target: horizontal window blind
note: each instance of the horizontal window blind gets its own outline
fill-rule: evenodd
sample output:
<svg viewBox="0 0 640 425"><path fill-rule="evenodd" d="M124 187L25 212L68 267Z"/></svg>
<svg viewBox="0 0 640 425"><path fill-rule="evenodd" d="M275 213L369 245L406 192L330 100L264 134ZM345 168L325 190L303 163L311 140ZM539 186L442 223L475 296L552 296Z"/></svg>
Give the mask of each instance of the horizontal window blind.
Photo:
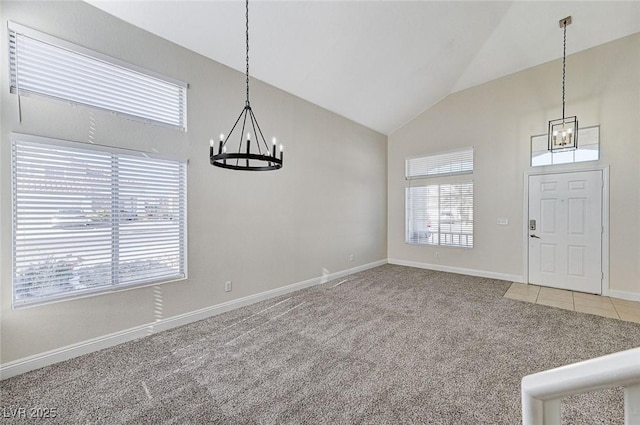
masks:
<svg viewBox="0 0 640 425"><path fill-rule="evenodd" d="M186 164L182 162L145 157L135 153L127 154L84 144L67 142L58 144L51 140L14 134L12 148L13 182L13 274L14 306L34 304L127 286L184 278L186 249Z"/></svg>
<svg viewBox="0 0 640 425"><path fill-rule="evenodd" d="M9 40L11 91L15 93L33 93L88 106L98 108L157 123L163 124L186 131L186 84L84 48L12 22L9 22Z"/></svg>
<svg viewBox="0 0 640 425"><path fill-rule="evenodd" d="M410 158L406 160L406 178L416 178L434 176L441 176L451 174L464 174L473 172L473 148L468 148L455 151Z"/></svg>
<svg viewBox="0 0 640 425"><path fill-rule="evenodd" d="M466 247L473 248L473 182L451 184L439 184L409 187L406 188L406 243Z"/></svg>

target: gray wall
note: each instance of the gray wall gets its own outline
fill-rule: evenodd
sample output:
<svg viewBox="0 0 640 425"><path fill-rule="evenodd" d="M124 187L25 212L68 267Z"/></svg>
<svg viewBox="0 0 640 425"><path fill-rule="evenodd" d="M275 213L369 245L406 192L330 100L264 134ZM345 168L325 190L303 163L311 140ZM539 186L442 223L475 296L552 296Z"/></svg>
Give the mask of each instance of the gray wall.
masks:
<svg viewBox="0 0 640 425"><path fill-rule="evenodd" d="M244 75L118 20L83 2L2 2L2 29L10 20L189 83L187 134L129 120L107 113L35 97L22 97L22 123L18 120L17 96L9 94L6 31L2 31L2 60L0 167L0 226L1 364L138 326L257 293L386 259L387 137L253 79L251 86L252 104L266 137L274 133L285 146L285 166L281 171L266 173L242 173L213 168L208 162L209 139L229 130L244 105ZM152 151L188 158L188 279L155 287L146 287L17 310L11 309L11 202L10 133L15 132L88 142L91 130L95 131L96 143ZM225 294L222 283L233 280L233 291ZM161 299L162 311L154 315L154 301Z"/></svg>
<svg viewBox="0 0 640 425"><path fill-rule="evenodd" d="M502 274L513 279L524 278L523 212L524 174L533 170L529 165L530 136L547 133L547 121L561 117L561 60L557 60L453 94L449 96L389 136L388 192L388 256L390 260L431 264L442 268L465 269L481 274ZM584 166L610 166L610 286L612 294L640 300L640 106L640 33L567 57L567 115L577 115L581 127L600 125L601 160ZM406 157L451 150L473 145L475 158L474 185L474 249L466 249L408 245L404 243L404 192L405 188L404 167ZM509 226L497 226L496 218L509 218Z"/></svg>

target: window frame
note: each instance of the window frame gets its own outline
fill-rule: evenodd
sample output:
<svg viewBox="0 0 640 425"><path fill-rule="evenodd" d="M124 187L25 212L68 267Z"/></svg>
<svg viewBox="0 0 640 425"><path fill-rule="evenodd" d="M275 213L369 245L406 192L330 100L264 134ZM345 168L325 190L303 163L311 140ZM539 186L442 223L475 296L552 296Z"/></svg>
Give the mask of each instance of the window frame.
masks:
<svg viewBox="0 0 640 425"><path fill-rule="evenodd" d="M405 159L405 179L407 183L405 190L405 244L413 245L473 249L475 228L473 216L475 200L473 178L464 177L474 173L474 147L465 148L449 151L409 157ZM462 221L463 211L459 211L460 221L452 218L450 223L442 223L443 212L448 211L442 208L442 188L448 186L450 191L455 185L470 185L471 195L471 207L467 214L472 218ZM432 205L429 212L424 212L425 220L427 220L426 229L416 230L416 223L412 217L416 210L410 206L410 202L415 202L411 197L411 190L416 188L423 188L427 191L437 191L437 212ZM458 244L442 242L442 234L459 236ZM410 237L410 231L425 233L424 237ZM437 164L436 170L440 168L440 172L430 172L429 163ZM431 231L433 220L427 218L429 214L436 217L435 223L436 231ZM467 235L467 242L463 246L460 242L463 235ZM452 232L455 223L461 227L459 232ZM471 228L470 233L461 231L470 224ZM450 225L449 231L442 231L444 224ZM415 169L422 169L427 171L420 173L411 172ZM417 162L418 167L412 167L411 161ZM426 193L423 198L428 203ZM459 195L461 203L464 195ZM449 158L449 162L442 160ZM433 235L437 235L435 242ZM454 198L449 198L449 202Z"/></svg>
<svg viewBox="0 0 640 425"><path fill-rule="evenodd" d="M23 95L32 95L57 100L113 113L120 116L137 121L187 132L187 94L188 84L179 80L73 43L12 21L8 21L9 55L8 61L9 69L9 89L12 94ZM40 43L49 45L56 49L61 49L76 55L79 60L89 59L126 72L140 75L148 80L156 80L165 84L165 87L154 86L152 91L165 90L169 86L175 87L179 92L179 102L174 105L181 112L175 118L176 123L159 119L160 112L156 114L156 119L121 110L98 105L90 102L85 102L54 95L52 92L46 93L34 90L30 90L20 86L20 71L17 48L19 37L25 37ZM150 89L139 85L130 84L124 92L143 91ZM157 109L158 102L151 102L151 107L147 104L140 102L141 108L148 111L152 108ZM170 98L158 96L156 100L170 103ZM127 83L127 77L116 81L123 85ZM104 89L99 93L106 94L111 94L115 92ZM82 68L86 73L88 68ZM101 79L107 74L101 74ZM137 97L133 99L146 99Z"/></svg>
<svg viewBox="0 0 640 425"><path fill-rule="evenodd" d="M459 182L436 183L414 186L409 186L406 188L405 199L407 204L406 208L405 243L412 245L421 245L446 247L472 249L474 245L474 222L473 218L474 200L473 196L474 184L473 180L467 180ZM428 191L433 190L437 191L437 212L434 214L439 218L436 222L437 229L435 231L421 230L426 233L423 243L420 240L420 236L416 239L409 236L410 231L409 226L409 214L414 212L409 210L410 190L424 188ZM443 187L450 186L461 186L463 185L469 185L471 192L471 201L472 205L470 210L471 220L456 220L452 218L451 221L442 222L442 218L445 212L450 212L450 210L443 208L442 196ZM458 243L450 243L442 242L443 235L450 235L451 241L458 235ZM471 232L463 232L464 227L469 225L470 222L471 228ZM454 233L453 228L458 223L460 227L460 231ZM436 243L429 242L435 234L437 236ZM463 245L461 241L464 236L467 242ZM449 231L443 230L443 226L449 226ZM430 222L428 227L432 227L432 222Z"/></svg>
<svg viewBox="0 0 640 425"><path fill-rule="evenodd" d="M11 216L12 224L12 309L18 309L33 306L37 306L126 290L184 280L188 279L188 254L187 185L187 160L169 157L152 153L101 145L16 133L11 133L12 152L11 157L12 178L11 182L12 200L12 212ZM177 225L181 229L176 232L179 242L179 263L178 270L175 275L169 277L161 276L157 278L145 278L145 280L126 283L112 281L94 288L83 288L31 298L24 298L20 299L17 295L16 281L18 274L16 267L17 253L16 249L18 212L16 187L18 176L16 169L16 156L14 152L16 143L22 143L26 145L50 146L88 152L98 152L132 160L138 159L151 160L156 159L165 164L169 161L174 162L177 168L176 172L180 174L178 203L177 210L179 215ZM112 271L118 268L119 264L115 263L120 254L115 253L108 264ZM34 261L42 261L49 254L43 254L42 258ZM69 255L78 255L70 248ZM114 251L120 251L123 245L119 245ZM120 200L118 193L115 199ZM110 196L113 200L114 192Z"/></svg>

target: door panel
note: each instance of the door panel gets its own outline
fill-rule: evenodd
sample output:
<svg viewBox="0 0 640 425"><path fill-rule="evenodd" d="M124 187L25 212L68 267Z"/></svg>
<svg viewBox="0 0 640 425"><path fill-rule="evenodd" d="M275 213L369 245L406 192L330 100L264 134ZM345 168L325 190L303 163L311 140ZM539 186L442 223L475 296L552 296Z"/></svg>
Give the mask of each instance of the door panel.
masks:
<svg viewBox="0 0 640 425"><path fill-rule="evenodd" d="M579 246L568 246L568 274L572 276L584 276L585 274L584 264L585 264L586 251L585 247Z"/></svg>
<svg viewBox="0 0 640 425"><path fill-rule="evenodd" d="M556 247L555 245L540 243L539 247L540 251L540 259L541 263L540 268L541 271L547 273L555 273L555 265L556 255L555 251Z"/></svg>
<svg viewBox="0 0 640 425"><path fill-rule="evenodd" d="M540 223L540 232L544 234L550 235L554 235L556 232L556 226L557 210L556 206L557 200L555 199L541 199L540 204L540 214L541 218Z"/></svg>
<svg viewBox="0 0 640 425"><path fill-rule="evenodd" d="M562 173L529 177L529 220L536 220L536 230L529 230L529 283L597 294L602 293L602 171L588 171L588 172Z"/></svg>
<svg viewBox="0 0 640 425"><path fill-rule="evenodd" d="M586 199L582 198L574 198L568 200L568 209L569 207L568 216L568 231L570 235L585 235L586 233L585 225L586 215Z"/></svg>

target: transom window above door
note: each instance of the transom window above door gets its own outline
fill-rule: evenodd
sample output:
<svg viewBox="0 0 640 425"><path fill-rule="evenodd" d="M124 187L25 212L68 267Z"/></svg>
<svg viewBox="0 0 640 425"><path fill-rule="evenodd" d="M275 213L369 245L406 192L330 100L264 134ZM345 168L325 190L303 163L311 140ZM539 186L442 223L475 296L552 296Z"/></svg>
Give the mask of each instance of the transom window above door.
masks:
<svg viewBox="0 0 640 425"><path fill-rule="evenodd" d="M574 163L599 160L600 156L599 134L600 127L597 126L581 128L578 131L578 148L574 150L551 152L548 149L548 134L543 134L531 137L531 146L530 165L533 167L553 165Z"/></svg>

